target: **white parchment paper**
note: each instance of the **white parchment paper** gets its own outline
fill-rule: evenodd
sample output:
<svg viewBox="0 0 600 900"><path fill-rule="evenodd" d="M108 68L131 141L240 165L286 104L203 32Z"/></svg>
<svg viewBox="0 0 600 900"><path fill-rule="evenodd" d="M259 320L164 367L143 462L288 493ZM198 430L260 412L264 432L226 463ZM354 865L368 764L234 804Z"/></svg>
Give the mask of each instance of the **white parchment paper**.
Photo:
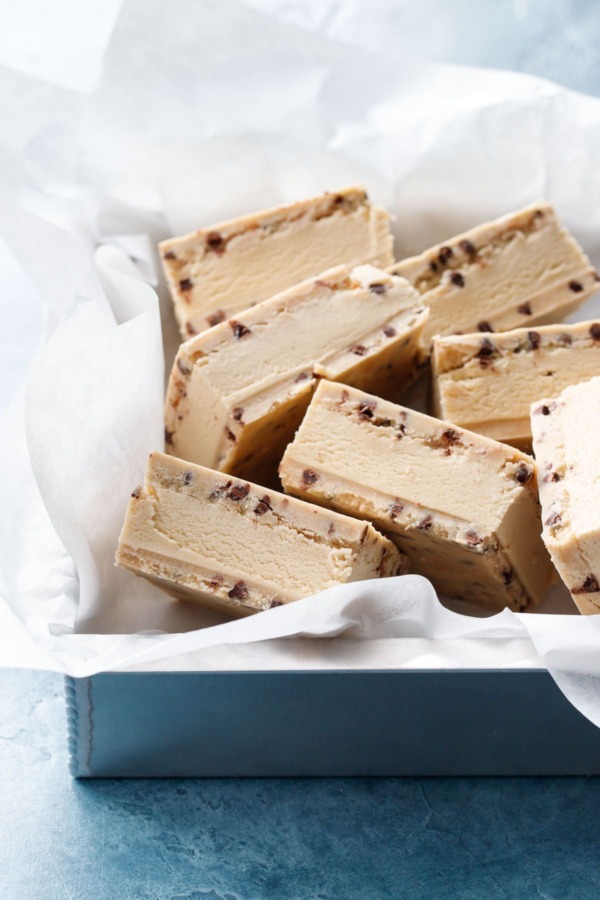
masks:
<svg viewBox="0 0 600 900"><path fill-rule="evenodd" d="M579 617L558 597L553 601L558 612L474 618L443 608L428 582L417 576L345 586L239 622L225 622L216 614L170 600L160 591L112 565L129 491L142 479L148 453L162 446L163 383L177 340L169 303L157 272L154 247L158 239L253 209L361 181L375 200L394 212L398 258L540 197L548 198L597 264L600 260L600 102L530 77L505 72L443 66L418 67L407 57L395 58L392 33L379 53L372 33L368 49L286 22L274 0L253 7L233 2L134 2L124 4L107 51L101 83L91 94L75 93L0 68L0 190L0 233L31 286L43 340L24 385L1 425L0 468L3 477L0 528L0 663L50 668L78 676L220 646L296 636L490 641L529 637L563 690L585 715L600 725L600 617ZM7 306L5 328L23 335L25 322L19 308ZM599 303L591 300L582 316L600 315ZM285 652L294 666L294 641L286 641Z"/></svg>

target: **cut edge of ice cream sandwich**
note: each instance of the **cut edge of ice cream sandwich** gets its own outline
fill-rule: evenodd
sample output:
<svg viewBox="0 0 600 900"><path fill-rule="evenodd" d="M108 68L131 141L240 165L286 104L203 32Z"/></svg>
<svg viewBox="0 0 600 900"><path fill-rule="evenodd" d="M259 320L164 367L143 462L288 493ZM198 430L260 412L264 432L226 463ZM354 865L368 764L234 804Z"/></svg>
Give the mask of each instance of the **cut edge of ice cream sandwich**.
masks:
<svg viewBox="0 0 600 900"><path fill-rule="evenodd" d="M369 521L394 540L411 559L411 571L428 576L440 593L492 609L508 607L518 611L541 601L553 569L542 539L534 460L516 449L341 384L321 381L304 419L282 460L279 473L286 492Z"/></svg>
<svg viewBox="0 0 600 900"><path fill-rule="evenodd" d="M538 400L530 406L534 449L539 468L543 529L542 535L551 557L577 608L583 615L600 614L600 456L595 434L600 416L600 376L569 387L556 396Z"/></svg>
<svg viewBox="0 0 600 900"><path fill-rule="evenodd" d="M202 228L183 236L168 239L159 244L159 253L182 336L186 339L230 317L236 313L330 267L343 263L350 265L369 263L385 268L393 262L393 236L390 230L390 214L371 203L363 186L351 186L338 191L264 210Z"/></svg>
<svg viewBox="0 0 600 900"><path fill-rule="evenodd" d="M150 455L144 483L131 494L116 554L116 564L152 582L179 599L190 600L234 616L243 616L285 604L341 583L404 574L408 568L408 559L371 525L261 487L155 451Z"/></svg>
<svg viewBox="0 0 600 900"><path fill-rule="evenodd" d="M266 484L276 484L278 463L302 418L318 379L340 380L397 400L415 376L420 337L429 313L413 287L407 281L368 264L356 267L340 266L330 269L238 314L236 318L217 325L182 344L172 369L165 406L166 451L194 462Z"/></svg>
<svg viewBox="0 0 600 900"><path fill-rule="evenodd" d="M419 291L432 312L423 336L423 354L429 355L432 336L477 331L492 332L561 321L600 288L600 277L578 243L565 226L561 225L551 204L541 201L466 231L428 249L419 255L402 260L389 267L391 271L408 279Z"/></svg>

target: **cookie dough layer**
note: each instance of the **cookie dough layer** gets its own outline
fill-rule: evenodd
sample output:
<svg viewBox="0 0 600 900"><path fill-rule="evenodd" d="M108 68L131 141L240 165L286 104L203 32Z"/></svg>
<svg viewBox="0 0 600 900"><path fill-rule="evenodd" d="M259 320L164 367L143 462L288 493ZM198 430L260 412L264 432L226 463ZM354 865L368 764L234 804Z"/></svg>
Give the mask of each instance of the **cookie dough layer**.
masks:
<svg viewBox="0 0 600 900"><path fill-rule="evenodd" d="M600 460L598 436L598 423L600 415L600 377L595 377L589 381L569 387L556 398L537 401L531 407L531 418L534 449L538 463L544 539L556 568L582 614L600 614Z"/></svg>
<svg viewBox="0 0 600 900"><path fill-rule="evenodd" d="M159 250L182 336L186 339L230 317L234 314L332 266L344 263L352 266L368 262L385 267L393 262L393 240L389 226L390 217L385 210L371 205L363 188L351 187L340 191L221 223L159 244Z"/></svg>
<svg viewBox="0 0 600 900"><path fill-rule="evenodd" d="M541 599L551 573L551 564L542 541L534 461L515 449L342 385L321 381L293 443L287 449L279 471L285 491L372 522L391 537L411 559L411 570L429 578L440 593L496 610L506 606L518 611Z"/></svg>
<svg viewBox="0 0 600 900"><path fill-rule="evenodd" d="M561 226L552 207L544 202L508 215L453 238L424 252L420 256L406 259L392 266L390 271L405 277L417 288L432 312L424 333L424 352L428 352L434 335L500 331L539 324L561 321L600 287L600 278L578 244L566 229Z"/></svg>
<svg viewBox="0 0 600 900"><path fill-rule="evenodd" d="M435 414L448 421L527 451L531 451L530 405L539 398L556 396L567 387L600 374L600 322L584 322L571 325L557 325L543 326L535 330L520 329L487 336L476 334L435 338L433 344L433 375Z"/></svg>
<svg viewBox="0 0 600 900"><path fill-rule="evenodd" d="M368 265L351 269L339 266L243 312L238 319L223 323L182 344L174 365L166 401L166 448L178 457L266 484L276 483L277 467L304 414L318 379L340 380L396 399L413 371L420 338L428 313L415 290L404 280Z"/></svg>
<svg viewBox="0 0 600 900"><path fill-rule="evenodd" d="M152 581L176 597L194 601L240 617L301 598L341 583L406 573L407 559L370 525L273 492L266 494L264 489L160 453L151 454L144 485L133 490L117 550L116 563Z"/></svg>

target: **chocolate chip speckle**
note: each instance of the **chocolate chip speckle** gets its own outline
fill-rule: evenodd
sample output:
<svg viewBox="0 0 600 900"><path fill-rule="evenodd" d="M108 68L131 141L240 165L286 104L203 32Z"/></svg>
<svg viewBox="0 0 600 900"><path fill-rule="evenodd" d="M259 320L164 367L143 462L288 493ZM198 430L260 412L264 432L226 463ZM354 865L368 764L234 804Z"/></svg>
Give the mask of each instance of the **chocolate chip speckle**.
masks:
<svg viewBox="0 0 600 900"><path fill-rule="evenodd" d="M191 370L185 363L181 357L178 357L176 361L178 368L182 375L187 376L191 375Z"/></svg>
<svg viewBox="0 0 600 900"><path fill-rule="evenodd" d="M590 327L589 332L594 341L600 340L600 324L594 322Z"/></svg>
<svg viewBox="0 0 600 900"><path fill-rule="evenodd" d="M545 521L544 525L548 527L552 527L556 528L560 526L562 522L562 517L556 512L552 512Z"/></svg>
<svg viewBox="0 0 600 900"><path fill-rule="evenodd" d="M270 503L270 495L264 495L260 500L254 510L255 515L261 516L272 510Z"/></svg>
<svg viewBox="0 0 600 900"><path fill-rule="evenodd" d="M593 574L590 574L585 580L583 584L579 587L571 589L572 594L595 593L600 591L600 586L596 578Z"/></svg>
<svg viewBox="0 0 600 900"><path fill-rule="evenodd" d="M230 429L226 427L225 429L225 433L227 438L230 442L235 443L237 439L235 435Z"/></svg>
<svg viewBox="0 0 600 900"><path fill-rule="evenodd" d="M242 407L237 407L232 410L232 415L235 421L240 422L242 421L242 417L244 411Z"/></svg>
<svg viewBox="0 0 600 900"><path fill-rule="evenodd" d="M583 285L579 281L575 280L571 280L568 285L571 291L577 293L583 291Z"/></svg>
<svg viewBox="0 0 600 900"><path fill-rule="evenodd" d="M441 264L445 265L448 261L454 254L452 248L448 246L442 246L438 253L438 258Z"/></svg>
<svg viewBox="0 0 600 900"><path fill-rule="evenodd" d="M459 272L453 272L450 278L451 282L456 286L461 288L465 286L465 279L463 275Z"/></svg>
<svg viewBox="0 0 600 900"><path fill-rule="evenodd" d="M244 485L236 485L230 489L227 494L227 498L235 502L238 502L247 497L250 491L250 487L249 483Z"/></svg>
<svg viewBox="0 0 600 900"><path fill-rule="evenodd" d="M193 474L191 471L187 471L183 473L182 478L184 484L189 486L192 482L193 478Z"/></svg>
<svg viewBox="0 0 600 900"><path fill-rule="evenodd" d="M385 336L389 338L396 336L397 332L395 328L391 326L386 326L383 330Z"/></svg>
<svg viewBox="0 0 600 900"><path fill-rule="evenodd" d="M373 415L376 408L376 401L360 401L357 406L358 413L360 418L368 420L373 418Z"/></svg>
<svg viewBox="0 0 600 900"><path fill-rule="evenodd" d="M368 352L367 348L363 345L359 344L351 347L349 351L359 356L365 356Z"/></svg>
<svg viewBox="0 0 600 900"><path fill-rule="evenodd" d="M459 242L459 248L466 254L470 256L474 256L477 252L475 245L468 239L464 239Z"/></svg>
<svg viewBox="0 0 600 900"><path fill-rule="evenodd" d="M270 603L269 608L271 609L285 605L283 601L278 599L272 599Z"/></svg>
<svg viewBox="0 0 600 900"><path fill-rule="evenodd" d="M541 342L541 337L538 331L530 331L527 333L528 345L528 349L535 350L539 349Z"/></svg>
<svg viewBox="0 0 600 900"><path fill-rule="evenodd" d="M302 372L295 378L294 383L299 383L308 379L308 375L306 372Z"/></svg>
<svg viewBox="0 0 600 900"><path fill-rule="evenodd" d="M186 292L193 290L193 284L192 279L186 278L179 281L179 286L181 291Z"/></svg>
<svg viewBox="0 0 600 900"><path fill-rule="evenodd" d="M514 477L517 482L524 485L530 482L533 477L533 470L523 463L521 463L516 469Z"/></svg>
<svg viewBox="0 0 600 900"><path fill-rule="evenodd" d="M213 327L219 324L225 320L226 316L225 312L223 310L219 309L212 314L207 316L207 320L210 326Z"/></svg>
<svg viewBox="0 0 600 900"><path fill-rule="evenodd" d="M512 583L513 577L513 570L509 568L502 571L502 576L504 584L508 586Z"/></svg>
<svg viewBox="0 0 600 900"><path fill-rule="evenodd" d="M520 314L530 316L532 315L532 309L530 303L526 302L518 306L517 310Z"/></svg>
<svg viewBox="0 0 600 900"><path fill-rule="evenodd" d="M431 514L428 514L424 519L419 522L417 526L419 530L426 530L430 529L433 521L433 518Z"/></svg>
<svg viewBox="0 0 600 900"><path fill-rule="evenodd" d="M388 287L383 283L377 282L369 285L369 290L374 293L382 295L386 293Z"/></svg>
<svg viewBox="0 0 600 900"><path fill-rule="evenodd" d="M229 321L230 328L231 326L233 333L235 339L241 339L250 334L251 334L251 329L241 323L233 319Z"/></svg>
<svg viewBox="0 0 600 900"><path fill-rule="evenodd" d="M401 514L404 508L403 504L397 503L390 504L388 512L391 519L394 520Z"/></svg>
<svg viewBox="0 0 600 900"><path fill-rule="evenodd" d="M228 593L228 597L235 600L244 601L248 599L249 595L249 591L247 585L242 581L238 581Z"/></svg>
<svg viewBox="0 0 600 900"><path fill-rule="evenodd" d="M473 530L467 531L465 536L467 544L471 546L478 546L483 542L481 537Z"/></svg>
<svg viewBox="0 0 600 900"><path fill-rule="evenodd" d="M140 484L131 492L131 497L137 499L140 497L142 488Z"/></svg>
<svg viewBox="0 0 600 900"><path fill-rule="evenodd" d="M172 260L176 259L176 255L174 251L170 250L164 254L163 259L168 260Z"/></svg>
<svg viewBox="0 0 600 900"><path fill-rule="evenodd" d="M496 349L495 346L490 339L484 338L480 341L479 350L475 356L481 360L487 359L494 354Z"/></svg>
<svg viewBox="0 0 600 900"><path fill-rule="evenodd" d="M461 444L461 433L454 429L448 429L441 433L441 438L442 442L448 446L458 445Z"/></svg>
<svg viewBox="0 0 600 900"><path fill-rule="evenodd" d="M319 476L314 470L310 469L305 469L302 474L302 480L305 485L310 485L315 484L319 480Z"/></svg>
<svg viewBox="0 0 600 900"><path fill-rule="evenodd" d="M206 246L211 251L220 254L224 253L226 246L225 242L222 236L219 232L214 231L207 233L206 240Z"/></svg>
<svg viewBox="0 0 600 900"><path fill-rule="evenodd" d="M165 427L164 434L165 444L169 445L173 445L173 440L174 432L166 428Z"/></svg>
<svg viewBox="0 0 600 900"><path fill-rule="evenodd" d="M189 322L187 322L185 327L186 329L187 334L191 336L195 336L198 333L194 326Z"/></svg>
<svg viewBox="0 0 600 900"><path fill-rule="evenodd" d="M483 332L488 332L493 333L494 329L488 321L485 320L478 323L477 327L478 331Z"/></svg>
<svg viewBox="0 0 600 900"><path fill-rule="evenodd" d="M438 271L438 265L436 261L432 260L429 264L430 269L433 273Z"/></svg>

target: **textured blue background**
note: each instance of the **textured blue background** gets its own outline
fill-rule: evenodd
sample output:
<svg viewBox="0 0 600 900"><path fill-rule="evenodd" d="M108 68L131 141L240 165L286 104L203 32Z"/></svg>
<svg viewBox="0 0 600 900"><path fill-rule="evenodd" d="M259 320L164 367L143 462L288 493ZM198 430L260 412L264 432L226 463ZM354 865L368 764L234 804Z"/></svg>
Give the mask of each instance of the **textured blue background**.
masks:
<svg viewBox="0 0 600 900"><path fill-rule="evenodd" d="M176 898L180 900L313 900L400 898L458 900L537 897L558 900L597 898L600 892L600 836L597 811L600 800L600 779L476 779L222 780L73 782L67 774L64 700L61 677L39 673L0 671L0 900L129 900L133 898ZM600 14L594 1L528 0L441 3L427 0L420 4L399 4L399 16L406 10L408 36L428 22L431 55L441 60L513 68L548 77L589 93L600 93Z"/></svg>

